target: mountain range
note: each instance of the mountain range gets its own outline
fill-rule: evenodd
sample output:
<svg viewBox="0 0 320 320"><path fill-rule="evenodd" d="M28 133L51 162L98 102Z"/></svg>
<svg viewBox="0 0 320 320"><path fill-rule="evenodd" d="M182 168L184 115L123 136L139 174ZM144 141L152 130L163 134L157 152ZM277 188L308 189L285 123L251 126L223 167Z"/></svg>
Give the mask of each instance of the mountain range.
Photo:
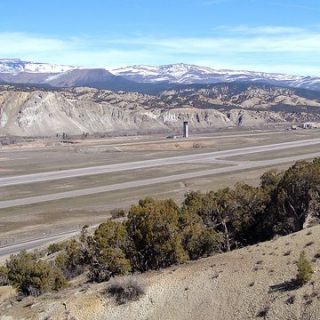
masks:
<svg viewBox="0 0 320 320"><path fill-rule="evenodd" d="M296 76L281 74L246 71L229 70L225 69L221 70L182 63L162 66L157 67L140 65L109 70L102 68L94 68L94 69L43 63L24 61L17 59L0 59L0 83L19 84L40 86L47 87L78 87L83 86L102 89L129 91L134 91L151 94L157 94L166 89L179 86L194 84L208 84L238 82L247 82L267 84L285 87L302 88L320 91L320 77L300 76Z"/></svg>
<svg viewBox="0 0 320 320"><path fill-rule="evenodd" d="M70 66L53 65L8 59L0 61L0 135L43 136L60 134L105 133L118 134L131 132L140 133L161 132L180 133L182 121L189 121L192 132L234 126L258 127L297 124L310 121L320 122L320 78L312 77L291 76L243 71L219 70L191 65L179 64L158 67L136 66L111 70L82 68Z"/></svg>

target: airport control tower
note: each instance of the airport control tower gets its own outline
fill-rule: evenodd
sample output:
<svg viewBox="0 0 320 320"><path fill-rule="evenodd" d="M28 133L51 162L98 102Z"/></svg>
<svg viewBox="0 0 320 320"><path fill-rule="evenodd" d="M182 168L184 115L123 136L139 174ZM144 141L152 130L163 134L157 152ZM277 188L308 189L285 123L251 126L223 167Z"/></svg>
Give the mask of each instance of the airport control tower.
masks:
<svg viewBox="0 0 320 320"><path fill-rule="evenodd" d="M188 121L184 121L183 124L183 136L184 138L188 138L189 136L189 130Z"/></svg>

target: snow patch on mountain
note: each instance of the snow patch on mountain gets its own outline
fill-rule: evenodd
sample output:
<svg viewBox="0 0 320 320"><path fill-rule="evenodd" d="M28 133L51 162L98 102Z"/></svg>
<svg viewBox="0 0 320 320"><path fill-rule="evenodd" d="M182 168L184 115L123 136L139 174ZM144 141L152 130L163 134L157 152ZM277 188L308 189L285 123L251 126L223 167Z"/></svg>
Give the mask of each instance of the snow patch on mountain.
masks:
<svg viewBox="0 0 320 320"><path fill-rule="evenodd" d="M161 87L163 84L209 84L239 82L258 82L271 85L309 89L320 91L320 77L300 76L289 75L277 73L269 73L241 70L217 69L189 64L179 63L174 64L159 66L137 65L114 69L109 70L112 74L137 83L148 84L159 84ZM44 84L49 85L61 78L69 76L68 72L76 70L85 70L83 68L65 65L33 62L16 59L0 59L0 82L34 84ZM95 73L90 78L92 83L101 81L101 74ZM107 72L107 69L99 69Z"/></svg>
<svg viewBox="0 0 320 320"><path fill-rule="evenodd" d="M32 73L59 73L74 69L77 67L57 64L39 63L32 62L28 61L24 61L19 59L0 59L0 73L6 73L15 74L23 72Z"/></svg>
<svg viewBox="0 0 320 320"><path fill-rule="evenodd" d="M285 75L286 74L278 74L248 71L223 69L214 69L212 68L180 63L178 64L166 65L157 67L141 65L137 65L129 67L114 69L111 70L112 73L129 78L136 77L142 78L146 82L155 82L164 80L169 82L191 84L198 80L202 82L206 80L210 81L210 83L219 82L227 82L234 81L237 79L245 79L257 81L266 79L284 81L297 81L305 78L305 77Z"/></svg>
<svg viewBox="0 0 320 320"><path fill-rule="evenodd" d="M183 84L193 84L198 83L203 84L207 83L210 84L224 82L248 81L249 82L260 82L277 85L320 90L320 77L297 76L278 73L269 73L241 70L215 69L208 67L204 67L180 63L178 64L166 65L157 67L141 65L137 65L129 67L115 69L111 70L112 73L137 82L150 83L165 82Z"/></svg>

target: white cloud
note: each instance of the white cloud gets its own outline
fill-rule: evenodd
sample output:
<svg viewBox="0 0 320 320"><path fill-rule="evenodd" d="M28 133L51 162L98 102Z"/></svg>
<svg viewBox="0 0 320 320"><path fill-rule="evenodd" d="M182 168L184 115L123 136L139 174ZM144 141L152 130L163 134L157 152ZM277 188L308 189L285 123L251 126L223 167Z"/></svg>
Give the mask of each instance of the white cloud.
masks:
<svg viewBox="0 0 320 320"><path fill-rule="evenodd" d="M19 58L38 61L97 67L115 67L134 64L162 64L180 62L192 63L207 62L205 64L215 67L258 70L264 71L285 72L300 74L320 74L320 68L314 66L319 65L320 43L320 31L293 27L271 26L258 26L254 28L247 26L241 26L229 27L224 26L215 29L211 37L148 37L114 38L99 37L95 38L89 37L77 37L61 39L50 37L20 33L0 33L0 56L8 58Z"/></svg>
<svg viewBox="0 0 320 320"><path fill-rule="evenodd" d="M60 40L58 39L33 35L28 35L24 33L18 33L2 32L0 35L0 53L2 56L15 54L22 53L34 53L43 52L64 50L68 50L69 46L67 41Z"/></svg>
<svg viewBox="0 0 320 320"><path fill-rule="evenodd" d="M161 51L174 53L189 54L226 53L230 54L271 53L297 53L301 52L319 54L320 52L320 34L313 34L309 35L301 34L302 35L286 36L278 36L268 37L258 36L250 38L228 37L186 38L153 39L138 40L136 44L146 45L150 47L159 48Z"/></svg>

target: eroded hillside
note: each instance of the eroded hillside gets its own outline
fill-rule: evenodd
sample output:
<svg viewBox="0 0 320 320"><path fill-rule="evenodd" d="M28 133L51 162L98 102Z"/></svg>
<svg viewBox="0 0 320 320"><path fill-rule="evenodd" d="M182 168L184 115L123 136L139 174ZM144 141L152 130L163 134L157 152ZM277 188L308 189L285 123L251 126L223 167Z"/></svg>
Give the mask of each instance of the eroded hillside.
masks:
<svg viewBox="0 0 320 320"><path fill-rule="evenodd" d="M237 126L261 126L288 122L317 121L320 117L320 100L317 93L311 91L254 85L219 84L207 86L191 86L162 92L159 96L154 96L131 92L116 92L104 90L80 88L55 90L6 86L0 86L0 134L5 134L27 136L37 136L61 134L63 132L71 134L106 132L134 131L145 132L165 132L179 130L183 121L187 119L194 130L219 128Z"/></svg>

